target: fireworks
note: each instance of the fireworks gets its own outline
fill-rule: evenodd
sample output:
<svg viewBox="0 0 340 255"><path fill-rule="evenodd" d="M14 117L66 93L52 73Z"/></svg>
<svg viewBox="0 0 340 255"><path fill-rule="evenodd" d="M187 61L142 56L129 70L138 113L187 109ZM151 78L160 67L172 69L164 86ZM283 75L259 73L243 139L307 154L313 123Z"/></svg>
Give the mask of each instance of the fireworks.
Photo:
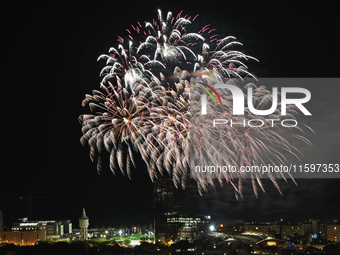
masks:
<svg viewBox="0 0 340 255"><path fill-rule="evenodd" d="M166 172L173 178L175 185L184 187L189 174L190 165L204 163L208 158L214 162L237 166L244 165L263 164L267 159L274 165L285 162L281 149L297 156L298 152L287 140L278 128L272 128L267 124L258 129L250 129L246 127L230 128L212 128L211 123L214 118L231 118L231 94L225 90L218 90L221 107L215 102L208 102L211 114L200 116L200 97L203 92L199 88L206 86L210 88L215 84L236 83L235 78L256 78L248 69L244 62L250 60L255 61L259 60L234 49L242 44L231 35L221 39L208 24L197 32L188 32L188 26L198 17L182 16L182 12L175 17L170 11L164 20L162 13L158 10L158 19L145 23L144 27L138 22L127 29L129 40L127 49L122 45L126 43L122 37L117 38L120 43L117 48L110 48L108 55L101 55L97 60L106 60L106 65L100 73L102 77L101 91L94 90L92 95L86 95L82 106L88 105L92 113L80 116L83 135L80 143L89 145L91 161L97 160L97 170L101 170L101 159L104 148L110 155L110 168L114 173L117 168L131 177L131 167L134 163L133 151L139 153L147 166L150 177L153 180ZM214 186L216 182L221 184L225 181L234 186L236 197L242 196L242 176L238 174L222 173L218 175L206 176L191 174L197 182L199 192L206 191L209 185ZM272 95L268 89L249 84L244 87L253 86L253 100L255 108L261 108L269 102ZM254 173L251 177L254 193L258 195L257 186L264 190L260 175ZM279 113L276 111L260 120L264 122L268 119L279 118ZM145 41L137 43L130 30L136 32L139 39L142 35ZM246 108L246 120L255 116ZM294 119L295 109L290 108L287 113ZM274 176L268 175L275 186L279 189ZM199 145L192 154L192 144ZM308 141L292 132L292 136Z"/></svg>
<svg viewBox="0 0 340 255"><path fill-rule="evenodd" d="M114 172L118 165L124 174L124 168L130 178L131 164L134 164L132 148L137 149L140 145L141 136L138 136L138 132L143 126L144 115L148 113L145 107L138 107L132 95L130 95L126 89L120 86L116 87L111 86L107 89L103 84L102 88L103 92L94 90L92 96L87 94L82 106L89 105L91 111L95 111L95 114L85 114L79 117L82 124L82 129L83 135L80 141L84 146L87 142L90 148L90 157L93 162L98 155L97 164L97 170L100 171L101 167L101 158L100 154L104 148L110 153L110 169Z"/></svg>

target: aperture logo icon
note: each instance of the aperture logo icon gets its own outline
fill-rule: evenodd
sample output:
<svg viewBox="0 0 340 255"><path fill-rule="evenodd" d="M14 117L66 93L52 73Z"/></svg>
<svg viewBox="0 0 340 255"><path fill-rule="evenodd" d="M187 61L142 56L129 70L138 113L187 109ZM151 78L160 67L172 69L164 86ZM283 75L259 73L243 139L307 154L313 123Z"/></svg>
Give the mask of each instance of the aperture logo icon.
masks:
<svg viewBox="0 0 340 255"><path fill-rule="evenodd" d="M210 90L214 92L214 93L217 97L219 101L221 106L223 106L222 101L219 95L215 89L211 86L205 83L199 83L205 86L210 89ZM216 101L214 97L207 89L200 87L197 88L205 92L211 97L215 104L216 105L217 105ZM202 100L204 100L205 104L207 103L206 99L207 101L206 95L203 94L202 96ZM201 112L203 113L201 114L206 114L206 110L205 113ZM202 101L202 105L204 104Z"/></svg>

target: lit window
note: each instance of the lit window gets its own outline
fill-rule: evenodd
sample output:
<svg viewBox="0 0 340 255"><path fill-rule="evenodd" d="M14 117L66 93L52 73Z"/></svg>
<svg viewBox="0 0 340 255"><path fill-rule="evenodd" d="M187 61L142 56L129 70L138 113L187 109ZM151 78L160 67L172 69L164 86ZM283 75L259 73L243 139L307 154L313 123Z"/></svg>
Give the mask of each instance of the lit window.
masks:
<svg viewBox="0 0 340 255"><path fill-rule="evenodd" d="M274 241L268 241L267 244L269 246L275 246L278 244Z"/></svg>

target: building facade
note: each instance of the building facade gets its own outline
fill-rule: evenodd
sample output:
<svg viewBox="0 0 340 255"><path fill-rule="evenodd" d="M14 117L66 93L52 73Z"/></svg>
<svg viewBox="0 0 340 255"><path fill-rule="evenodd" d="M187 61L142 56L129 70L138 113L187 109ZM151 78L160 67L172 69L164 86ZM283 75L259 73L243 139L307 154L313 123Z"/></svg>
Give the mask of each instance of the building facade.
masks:
<svg viewBox="0 0 340 255"><path fill-rule="evenodd" d="M45 231L46 233L46 239L57 239L62 237L66 237L72 233L72 224L70 220L61 220L63 221L58 220L38 221L28 221L28 218L21 218L16 222L12 224L11 231L13 232L34 231Z"/></svg>
<svg viewBox="0 0 340 255"><path fill-rule="evenodd" d="M281 239L285 241L290 239L290 236L295 235L302 235L303 233L303 229L301 225L296 225L290 224L284 225L286 224L282 225L281 226Z"/></svg>
<svg viewBox="0 0 340 255"><path fill-rule="evenodd" d="M168 227L167 220L168 217L177 213L174 208L174 197L173 184L171 179L164 179L160 180L156 180L154 183L154 191L153 195L154 207L154 225L155 239L158 241L167 241L171 239L171 232Z"/></svg>
<svg viewBox="0 0 340 255"><path fill-rule="evenodd" d="M327 227L327 238L329 241L336 242L340 242L340 224L328 224Z"/></svg>
<svg viewBox="0 0 340 255"><path fill-rule="evenodd" d="M186 240L192 242L197 236L200 231L203 231L206 225L209 221L210 217L206 216L191 214L181 214L176 210L176 206L174 204L174 196L173 183L171 179L163 179L161 180L156 180L154 183L154 204L155 222L154 220L155 237L156 241L175 242L182 240Z"/></svg>
<svg viewBox="0 0 340 255"><path fill-rule="evenodd" d="M206 216L191 214L177 214L173 215L169 215L167 218L167 227L168 235L172 241L177 242L183 240L191 242L202 232L207 231L207 225L210 220L210 216Z"/></svg>
<svg viewBox="0 0 340 255"><path fill-rule="evenodd" d="M16 245L26 246L29 245L35 245L36 242L41 241L45 241L46 239L46 232L45 230L41 230L35 231L36 230L32 230L30 231L26 231L6 232L0 232L0 244L7 243L12 243Z"/></svg>

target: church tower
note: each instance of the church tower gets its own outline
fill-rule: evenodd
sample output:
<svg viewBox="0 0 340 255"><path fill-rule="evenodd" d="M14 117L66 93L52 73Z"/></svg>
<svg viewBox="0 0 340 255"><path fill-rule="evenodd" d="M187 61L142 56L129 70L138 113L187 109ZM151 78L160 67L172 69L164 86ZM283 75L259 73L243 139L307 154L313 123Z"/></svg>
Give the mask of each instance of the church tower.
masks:
<svg viewBox="0 0 340 255"><path fill-rule="evenodd" d="M84 240L83 241L88 239L88 233L89 219L86 214L85 209L84 207L82 213L82 214L79 219L80 235L80 240Z"/></svg>

